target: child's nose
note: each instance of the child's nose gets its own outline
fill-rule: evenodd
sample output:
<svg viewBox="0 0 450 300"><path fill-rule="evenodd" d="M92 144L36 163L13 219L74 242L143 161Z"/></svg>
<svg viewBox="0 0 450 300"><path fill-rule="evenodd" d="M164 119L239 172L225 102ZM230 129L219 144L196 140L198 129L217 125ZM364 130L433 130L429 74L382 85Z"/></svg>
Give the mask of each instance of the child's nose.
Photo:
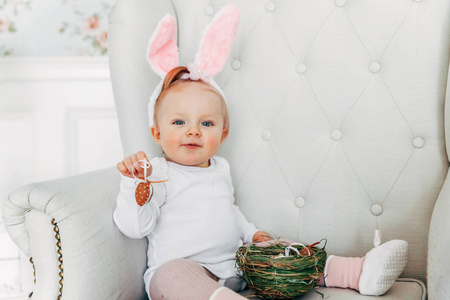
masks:
<svg viewBox="0 0 450 300"><path fill-rule="evenodd" d="M201 132L199 128L196 126L193 126L189 127L186 133L187 136L194 136L198 137L201 136Z"/></svg>

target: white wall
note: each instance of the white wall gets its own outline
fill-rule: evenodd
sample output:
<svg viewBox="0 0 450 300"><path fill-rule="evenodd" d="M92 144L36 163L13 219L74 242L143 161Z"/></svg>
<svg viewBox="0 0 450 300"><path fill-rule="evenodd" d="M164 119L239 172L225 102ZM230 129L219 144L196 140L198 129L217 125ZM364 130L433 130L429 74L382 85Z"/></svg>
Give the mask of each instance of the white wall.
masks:
<svg viewBox="0 0 450 300"><path fill-rule="evenodd" d="M122 158L122 154L117 121L109 75L108 62L106 57L60 57L18 57L0 58L0 202L5 200L9 192L22 185L33 182L53 179L113 166ZM0 299L21 299L32 291L32 266L10 240L2 224L0 222Z"/></svg>

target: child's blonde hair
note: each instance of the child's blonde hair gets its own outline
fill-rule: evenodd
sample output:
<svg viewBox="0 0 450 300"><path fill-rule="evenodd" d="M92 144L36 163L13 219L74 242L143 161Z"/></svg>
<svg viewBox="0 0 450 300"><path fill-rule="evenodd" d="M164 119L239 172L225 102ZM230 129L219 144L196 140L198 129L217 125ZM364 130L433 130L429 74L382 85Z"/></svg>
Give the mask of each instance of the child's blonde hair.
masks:
<svg viewBox="0 0 450 300"><path fill-rule="evenodd" d="M219 97L222 104L223 113L224 119L224 128L229 129L229 115L226 103L223 95L219 92L212 86L200 80L182 79L183 74L189 74L189 70L183 66L179 66L169 71L165 77L162 85L161 92L156 100L153 113L153 121L156 127L158 124L157 114L162 101L166 93L172 88L181 84L191 82L196 82L210 86L212 91L214 91Z"/></svg>

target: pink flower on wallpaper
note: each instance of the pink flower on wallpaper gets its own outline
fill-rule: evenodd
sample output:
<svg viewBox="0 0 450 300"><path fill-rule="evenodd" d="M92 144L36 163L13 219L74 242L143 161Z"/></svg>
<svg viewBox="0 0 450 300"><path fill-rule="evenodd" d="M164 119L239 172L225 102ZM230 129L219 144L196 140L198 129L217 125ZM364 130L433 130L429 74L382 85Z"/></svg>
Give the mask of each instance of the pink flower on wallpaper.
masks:
<svg viewBox="0 0 450 300"><path fill-rule="evenodd" d="M0 32L4 32L11 31L12 25L10 20L5 18L0 17Z"/></svg>
<svg viewBox="0 0 450 300"><path fill-rule="evenodd" d="M106 49L107 47L107 41L108 35L106 31L102 31L104 32L101 32L97 38L97 41L99 45L102 49Z"/></svg>
<svg viewBox="0 0 450 300"><path fill-rule="evenodd" d="M84 31L89 33L90 32L96 31L99 27L99 19L96 13L90 17L84 20L83 29Z"/></svg>
<svg viewBox="0 0 450 300"><path fill-rule="evenodd" d="M79 10L74 10L73 12L76 17L76 21L65 21L60 25L59 30L60 34L67 35L77 41L76 47L73 48L73 52L78 55L103 55L107 53L107 30L109 14L111 7L110 3L102 2L102 8L98 10L87 12ZM69 0L65 0L63 4L67 4ZM107 0L111 2L115 0Z"/></svg>

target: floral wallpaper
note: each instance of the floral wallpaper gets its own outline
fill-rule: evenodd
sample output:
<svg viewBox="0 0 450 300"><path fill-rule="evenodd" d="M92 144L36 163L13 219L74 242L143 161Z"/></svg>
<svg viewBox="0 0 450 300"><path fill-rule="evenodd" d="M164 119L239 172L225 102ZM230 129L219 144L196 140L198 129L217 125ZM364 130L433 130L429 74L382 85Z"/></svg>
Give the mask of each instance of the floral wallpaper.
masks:
<svg viewBox="0 0 450 300"><path fill-rule="evenodd" d="M73 55L101 56L107 54L108 19L114 0L99 0L95 1L89 0L0 0L0 56Z"/></svg>

